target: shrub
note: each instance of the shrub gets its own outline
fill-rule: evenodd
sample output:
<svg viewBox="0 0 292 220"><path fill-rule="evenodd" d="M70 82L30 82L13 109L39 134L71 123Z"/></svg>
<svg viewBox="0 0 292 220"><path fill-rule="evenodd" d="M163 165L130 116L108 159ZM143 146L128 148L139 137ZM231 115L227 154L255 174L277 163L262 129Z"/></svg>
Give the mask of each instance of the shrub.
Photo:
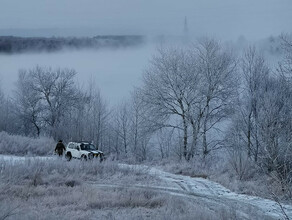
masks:
<svg viewBox="0 0 292 220"><path fill-rule="evenodd" d="M46 137L34 138L26 137L18 135L9 135L8 133L4 132L0 132L0 154L5 154L22 155L26 155L28 154L42 156L52 154L54 150L55 146L55 141L51 138Z"/></svg>

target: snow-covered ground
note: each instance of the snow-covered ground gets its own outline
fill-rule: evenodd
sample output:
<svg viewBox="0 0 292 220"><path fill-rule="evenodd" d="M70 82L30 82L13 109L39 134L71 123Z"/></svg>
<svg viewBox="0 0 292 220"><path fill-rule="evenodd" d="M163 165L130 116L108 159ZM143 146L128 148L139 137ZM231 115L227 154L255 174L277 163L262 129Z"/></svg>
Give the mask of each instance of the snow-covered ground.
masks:
<svg viewBox="0 0 292 220"><path fill-rule="evenodd" d="M194 198L198 199L211 209L216 209L217 206L224 206L227 208L229 207L235 209L242 216L240 217L249 219L250 213L256 213L259 215L264 217L264 219L283 219L287 218L282 210L284 210L286 214L289 218L292 218L292 206L288 205L279 204L278 202L258 197L235 193L215 182L202 178L194 178L170 173L154 168L148 168L150 175L158 176L164 182L169 182L168 187L160 188L162 187L157 187L154 189L166 192L168 192L171 194L175 194L189 198ZM136 167L136 169L144 169L145 171L146 166L136 165L127 165L123 164L120 166L131 167Z"/></svg>
<svg viewBox="0 0 292 220"><path fill-rule="evenodd" d="M202 178L195 178L169 173L156 168L140 165L135 165L119 164L121 168L129 169L128 168L146 171L152 176L158 177L161 181L161 184L156 182L152 184L143 185L139 184L127 184L123 185L119 184L103 184L95 182L87 182L97 188L132 188L149 189L158 192L178 196L182 198L191 199L211 210L215 210L221 207L235 209L240 218L245 219L250 219L251 213L255 213L257 216L261 216L265 219L287 219L287 217L292 218L292 206L288 205L281 205L275 201L269 200L254 196L250 196L242 194L238 194L231 191L219 184ZM13 163L25 161L31 159L52 160L61 159L53 156L43 157L24 157L8 156L0 155L0 164L3 160L8 161L12 161ZM287 216L285 217L283 210L284 210Z"/></svg>
<svg viewBox="0 0 292 220"><path fill-rule="evenodd" d="M264 217L271 217L276 219L280 219L284 218L284 216L280 206L277 202L271 200L265 199L258 197L239 194L232 192L226 188L219 184L202 178L194 178L172 174L153 168L150 171L151 174L157 175L161 178L169 181L177 185L184 191L190 194L204 199L206 203L211 205L222 204L226 206L235 207L243 214L241 215L249 214L252 209L258 212L262 212ZM286 205L282 205L287 215L292 218L292 206Z"/></svg>
<svg viewBox="0 0 292 220"><path fill-rule="evenodd" d="M48 160L61 159L54 156L20 156L4 155L0 155L0 163L1 165L1 161L11 162L12 164L20 162L22 162L30 160ZM64 159L66 158L61 158Z"/></svg>

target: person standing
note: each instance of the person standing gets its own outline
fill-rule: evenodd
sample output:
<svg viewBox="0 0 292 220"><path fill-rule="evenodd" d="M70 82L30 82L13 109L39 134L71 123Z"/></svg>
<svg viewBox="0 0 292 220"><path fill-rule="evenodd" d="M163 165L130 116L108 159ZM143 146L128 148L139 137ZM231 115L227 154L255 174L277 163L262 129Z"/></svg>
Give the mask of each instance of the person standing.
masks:
<svg viewBox="0 0 292 220"><path fill-rule="evenodd" d="M55 148L55 152L60 156L64 155L63 154L63 153L66 149L63 143L62 144L62 140L59 140L59 141L56 146Z"/></svg>

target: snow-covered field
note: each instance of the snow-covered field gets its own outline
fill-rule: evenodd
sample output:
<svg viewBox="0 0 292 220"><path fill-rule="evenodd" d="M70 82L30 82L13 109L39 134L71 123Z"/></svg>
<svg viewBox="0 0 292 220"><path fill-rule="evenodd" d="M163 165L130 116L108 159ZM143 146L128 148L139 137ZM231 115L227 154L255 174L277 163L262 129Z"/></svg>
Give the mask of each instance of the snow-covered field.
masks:
<svg viewBox="0 0 292 220"><path fill-rule="evenodd" d="M169 173L156 168L140 165L117 164L115 169L124 174L120 176L116 176L112 173L104 174L102 178L98 179L90 178L84 180L84 185L97 193L101 191L122 192L134 190L136 192L152 192L156 195L162 195L168 198L175 198L185 202L189 205L203 208L203 212L218 213L222 210L228 210L228 217L232 218L230 213L238 219L285 219L284 210L287 216L286 217L292 218L292 207L288 205L281 205L274 201L257 197L234 193L217 183L201 178L195 178ZM64 164L65 168L70 164L76 167L76 163L82 163L79 161L67 162L64 160L54 157L26 157L6 156L2 155L0 158L1 168L5 163L5 168L9 164L14 167L26 165L29 160L31 164L35 160L40 161L41 165L54 163L60 165ZM151 210L150 216L156 216L156 219L160 219L159 211L154 212ZM92 166L100 166L98 163ZM135 219L136 214L131 216ZM140 193L136 194L139 198ZM214 216L206 219L212 219ZM103 169L109 169L105 167Z"/></svg>
<svg viewBox="0 0 292 220"><path fill-rule="evenodd" d="M217 183L201 178L195 178L173 174L166 172L153 168L151 168L149 174L158 176L164 181L172 183L173 186L177 186L187 197L191 196L198 197L211 209L221 205L228 207L235 208L238 212L242 218L249 218L250 211L252 210L265 218L280 219L285 218L281 209L281 206L289 217L292 218L292 206L286 205L281 205L276 202L271 200L265 199L258 197L239 194L232 192L221 185Z"/></svg>

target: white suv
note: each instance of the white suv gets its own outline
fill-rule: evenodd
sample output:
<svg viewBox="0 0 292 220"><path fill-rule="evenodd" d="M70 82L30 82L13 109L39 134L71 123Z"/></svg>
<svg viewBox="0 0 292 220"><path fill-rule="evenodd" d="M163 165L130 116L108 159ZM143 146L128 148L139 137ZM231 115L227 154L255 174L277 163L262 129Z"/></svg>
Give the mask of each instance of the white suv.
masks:
<svg viewBox="0 0 292 220"><path fill-rule="evenodd" d="M86 142L80 141L82 142L69 142L66 148L66 152L65 155L68 160L70 160L73 158L83 159L84 160L96 158L100 158L100 161L104 160L103 159L103 152L98 150L92 143Z"/></svg>

